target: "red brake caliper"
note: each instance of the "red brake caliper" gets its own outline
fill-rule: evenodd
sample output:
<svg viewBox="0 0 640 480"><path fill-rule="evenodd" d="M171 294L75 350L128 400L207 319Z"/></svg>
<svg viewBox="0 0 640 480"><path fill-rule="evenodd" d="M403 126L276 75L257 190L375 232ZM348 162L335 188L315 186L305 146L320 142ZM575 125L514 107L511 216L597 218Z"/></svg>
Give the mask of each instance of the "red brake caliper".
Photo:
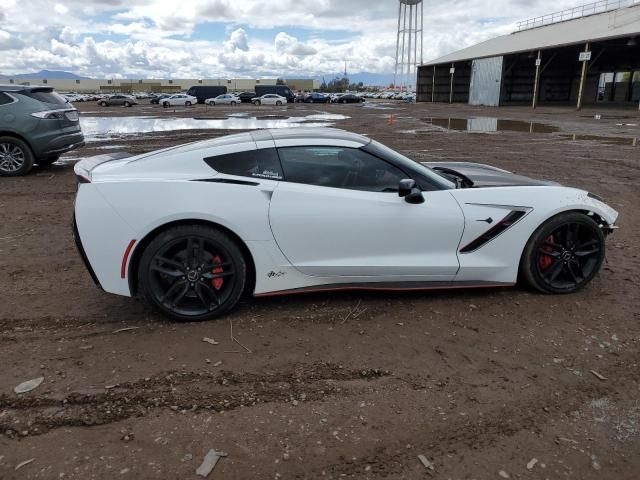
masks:
<svg viewBox="0 0 640 480"><path fill-rule="evenodd" d="M213 286L215 290L219 290L223 287L224 279L222 278L216 278L212 280L212 286ZM213 274L218 274L223 273L223 268L221 267L215 267L212 271ZM222 262L221 258L219 256L215 256L213 260L214 260L214 264L221 264Z"/></svg>
<svg viewBox="0 0 640 480"><path fill-rule="evenodd" d="M550 267L553 261L552 257L548 255L541 255L539 258L539 266L541 270L545 270ZM553 235L551 235L545 239L545 242L554 243L554 239ZM547 252L553 252L553 248L549 246L546 246L542 249Z"/></svg>

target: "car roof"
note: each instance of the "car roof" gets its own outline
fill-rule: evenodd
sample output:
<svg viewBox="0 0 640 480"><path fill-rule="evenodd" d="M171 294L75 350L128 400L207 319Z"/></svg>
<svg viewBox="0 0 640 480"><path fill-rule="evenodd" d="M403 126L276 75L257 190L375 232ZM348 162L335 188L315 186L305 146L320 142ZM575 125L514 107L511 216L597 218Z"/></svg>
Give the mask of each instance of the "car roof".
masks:
<svg viewBox="0 0 640 480"><path fill-rule="evenodd" d="M27 85L5 84L0 84L0 91L9 92L15 92L31 90L38 89L44 89L53 90L53 87L42 85Z"/></svg>
<svg viewBox="0 0 640 480"><path fill-rule="evenodd" d="M282 140L294 140L302 142L313 140L329 140L354 142L364 146L370 143L371 139L365 136L357 134L340 129L323 127L321 128L299 128L256 130L250 134L256 142L271 139L275 141Z"/></svg>

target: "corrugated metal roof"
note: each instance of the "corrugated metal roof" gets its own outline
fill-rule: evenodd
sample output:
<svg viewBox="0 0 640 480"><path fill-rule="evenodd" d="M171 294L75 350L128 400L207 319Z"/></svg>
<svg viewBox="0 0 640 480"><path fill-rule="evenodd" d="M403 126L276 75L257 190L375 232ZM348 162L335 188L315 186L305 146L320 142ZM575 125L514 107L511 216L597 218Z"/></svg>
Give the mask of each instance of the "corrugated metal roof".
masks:
<svg viewBox="0 0 640 480"><path fill-rule="evenodd" d="M640 4L629 7L527 30L497 37L464 49L452 53L428 62L423 65L434 65L521 52L549 48L564 45L578 44L586 42L640 34Z"/></svg>

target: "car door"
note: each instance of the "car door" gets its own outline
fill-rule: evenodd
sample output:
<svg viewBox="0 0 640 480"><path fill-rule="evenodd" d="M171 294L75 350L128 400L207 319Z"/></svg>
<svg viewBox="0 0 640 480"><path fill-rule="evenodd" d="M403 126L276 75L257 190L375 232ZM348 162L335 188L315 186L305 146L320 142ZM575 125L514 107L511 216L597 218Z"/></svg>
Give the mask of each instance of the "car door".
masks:
<svg viewBox="0 0 640 480"><path fill-rule="evenodd" d="M367 277L376 276L394 279L436 281L451 281L459 269L457 249L464 227L463 213L447 189L424 192L425 203L421 204L410 204L397 195L399 180L410 177L406 173L383 160L359 149L329 146L284 147L276 140L285 180L279 183L273 194L270 207L270 224L277 244L290 263L302 273L313 276Z"/></svg>

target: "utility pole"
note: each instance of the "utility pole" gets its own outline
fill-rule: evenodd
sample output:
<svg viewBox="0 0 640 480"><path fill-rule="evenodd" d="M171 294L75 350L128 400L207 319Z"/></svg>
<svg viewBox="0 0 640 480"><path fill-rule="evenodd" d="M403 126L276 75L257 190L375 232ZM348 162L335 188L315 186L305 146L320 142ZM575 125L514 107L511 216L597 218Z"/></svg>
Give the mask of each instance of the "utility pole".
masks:
<svg viewBox="0 0 640 480"><path fill-rule="evenodd" d="M450 83L450 90L449 103L452 104L453 102L453 92L454 82L455 68L455 64L453 63L451 64L450 73L450 78L451 76Z"/></svg>
<svg viewBox="0 0 640 480"><path fill-rule="evenodd" d="M536 61L536 69L534 85L532 105L533 109L537 108L538 98L539 83L540 79L541 63L542 59L541 54L541 50L538 50L538 53Z"/></svg>
<svg viewBox="0 0 640 480"><path fill-rule="evenodd" d="M581 53L579 60L582 61L582 69L579 88L577 104L577 110L581 110L582 106L584 87L587 72L588 68L588 63L590 59L591 55L589 48L590 44L586 42L584 51Z"/></svg>

